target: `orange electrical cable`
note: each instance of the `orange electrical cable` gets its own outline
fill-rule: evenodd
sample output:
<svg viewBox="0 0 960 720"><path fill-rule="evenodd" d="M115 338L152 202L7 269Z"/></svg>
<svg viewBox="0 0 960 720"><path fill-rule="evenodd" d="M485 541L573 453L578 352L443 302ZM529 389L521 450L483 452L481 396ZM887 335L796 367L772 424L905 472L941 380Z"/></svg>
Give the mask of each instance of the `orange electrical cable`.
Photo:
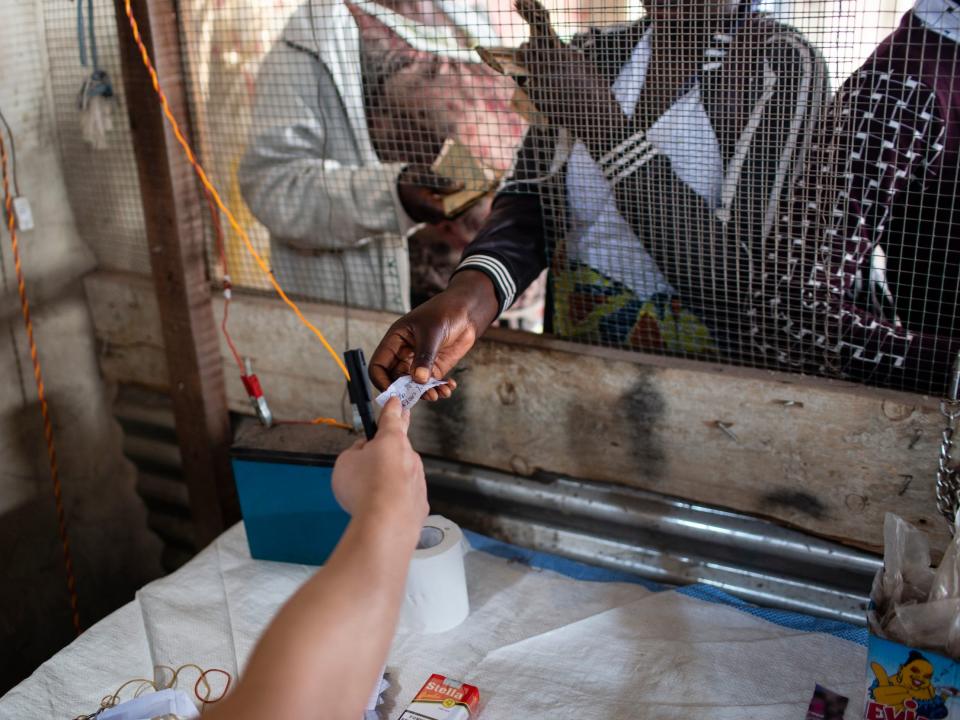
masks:
<svg viewBox="0 0 960 720"><path fill-rule="evenodd" d="M278 425L324 425L349 430L354 430L352 426L331 418L322 417L318 417L311 420L291 420L279 419L274 422Z"/></svg>
<svg viewBox="0 0 960 720"><path fill-rule="evenodd" d="M6 146L0 133L0 164L2 164L2 182L8 229L10 236L19 296L31 357L44 429L50 472L53 488L59 536L61 542L74 628L78 636L82 631L78 606L79 606L63 501L53 429L33 328L23 272L13 207L13 199L10 190Z"/></svg>
<svg viewBox="0 0 960 720"><path fill-rule="evenodd" d="M169 106L166 96L160 85L158 76L141 37L138 23L133 13L130 0L124 0L126 12L135 42L139 50L144 65L150 75L153 88L159 99L163 113L170 125L177 140L200 181L218 208L224 213L233 229L241 238L247 250L279 296L295 314L302 323L317 337L348 380L350 376L345 364L329 343L321 331L307 319L296 303L290 299L275 278L268 264L257 251L246 232L225 204L193 152Z"/></svg>
<svg viewBox="0 0 960 720"><path fill-rule="evenodd" d="M214 235L214 241L222 267L224 276L223 281L224 303L221 324L221 331L239 369L242 377L247 373L241 356L235 345L228 328L229 309L232 298L232 285L230 279L229 267L222 227L217 209L208 191L206 197L211 216L211 222ZM332 418L318 417L311 420L292 420L278 419L273 422L277 424L296 425L325 425L350 430L354 429L351 426Z"/></svg>

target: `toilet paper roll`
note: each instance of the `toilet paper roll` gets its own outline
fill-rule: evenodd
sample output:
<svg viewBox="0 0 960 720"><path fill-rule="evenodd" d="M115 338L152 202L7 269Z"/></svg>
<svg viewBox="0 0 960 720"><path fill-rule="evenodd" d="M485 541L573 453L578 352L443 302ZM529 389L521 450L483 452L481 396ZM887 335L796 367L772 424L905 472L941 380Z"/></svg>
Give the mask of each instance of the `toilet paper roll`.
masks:
<svg viewBox="0 0 960 720"><path fill-rule="evenodd" d="M408 633L437 633L452 629L465 620L469 613L469 604L464 566L465 547L462 532L456 524L441 516L429 516L424 524L419 542L411 563L407 581L404 601L401 608L399 630Z"/></svg>

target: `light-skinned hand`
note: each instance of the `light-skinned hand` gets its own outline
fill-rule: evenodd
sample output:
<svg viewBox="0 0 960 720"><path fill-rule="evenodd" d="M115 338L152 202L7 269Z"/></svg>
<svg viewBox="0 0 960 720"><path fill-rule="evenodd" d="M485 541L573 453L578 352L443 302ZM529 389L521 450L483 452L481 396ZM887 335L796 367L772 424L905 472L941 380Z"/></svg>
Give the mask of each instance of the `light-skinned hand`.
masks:
<svg viewBox="0 0 960 720"><path fill-rule="evenodd" d="M333 472L333 491L340 505L355 518L374 516L389 522L397 522L401 528L418 532L429 511L423 465L421 458L411 445L407 436L410 420L409 413L402 410L400 401L393 397L382 410L376 435L371 441L360 440L338 457Z"/></svg>

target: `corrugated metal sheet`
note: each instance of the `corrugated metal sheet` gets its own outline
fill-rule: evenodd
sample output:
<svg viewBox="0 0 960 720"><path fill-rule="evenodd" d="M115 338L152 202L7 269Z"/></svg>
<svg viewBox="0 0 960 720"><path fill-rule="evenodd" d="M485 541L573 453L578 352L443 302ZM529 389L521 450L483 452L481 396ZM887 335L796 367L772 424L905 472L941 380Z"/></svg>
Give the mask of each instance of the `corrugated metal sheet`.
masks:
<svg viewBox="0 0 960 720"><path fill-rule="evenodd" d="M706 583L753 603L863 624L871 580L882 561L875 556L797 532L757 518L633 489L554 476L529 479L465 465L431 459L426 463L433 509L464 525L512 543L635 574L641 577L671 584Z"/></svg>

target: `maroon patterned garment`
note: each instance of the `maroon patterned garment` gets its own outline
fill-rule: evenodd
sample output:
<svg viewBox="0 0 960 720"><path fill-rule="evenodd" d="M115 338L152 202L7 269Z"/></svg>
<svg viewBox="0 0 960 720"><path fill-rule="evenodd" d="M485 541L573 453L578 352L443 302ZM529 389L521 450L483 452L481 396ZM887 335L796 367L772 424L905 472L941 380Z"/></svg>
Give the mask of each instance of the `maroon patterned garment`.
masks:
<svg viewBox="0 0 960 720"><path fill-rule="evenodd" d="M816 135L816 143L791 197L779 201L774 234L766 238L756 231L750 215L770 170L760 163L742 174L730 221L722 222L677 178L664 156L650 152L633 172L618 179L615 189L618 208L683 300L704 319L728 360L745 364L785 367L936 395L944 393L955 353L960 349L960 180L960 2L956 0L918 0L916 7L841 88ZM539 187L524 188L525 178L541 176L555 141L545 132L542 138L530 137L517 162L516 191L499 194L489 221L461 267L487 273L505 306L545 265L549 223L557 224L556 201L545 207ZM886 257L885 289L876 290L873 267L878 257ZM777 129L776 112L768 127Z"/></svg>
<svg viewBox="0 0 960 720"><path fill-rule="evenodd" d="M960 44L929 27L912 10L862 67L841 88L834 103L822 154L798 192L809 201L795 208L795 222L783 227L780 242L792 242L791 262L778 284L784 290L766 298L768 309L777 306L782 328L808 359L819 357L826 371L938 394L944 391L953 355L960 345L960 294L960 204L957 200L960 149ZM887 258L890 307L878 308L855 290L867 275L877 246ZM954 13L960 10L952 0L940 0ZM788 311L790 297L801 299ZM805 237L812 228L819 237Z"/></svg>

